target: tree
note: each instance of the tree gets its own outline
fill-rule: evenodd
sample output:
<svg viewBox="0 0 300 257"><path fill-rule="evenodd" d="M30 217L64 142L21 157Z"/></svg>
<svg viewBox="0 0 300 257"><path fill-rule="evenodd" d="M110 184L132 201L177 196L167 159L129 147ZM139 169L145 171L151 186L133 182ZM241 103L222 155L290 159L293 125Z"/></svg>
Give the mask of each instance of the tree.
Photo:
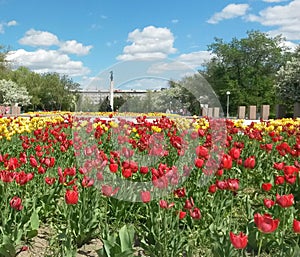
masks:
<svg viewBox="0 0 300 257"><path fill-rule="evenodd" d="M6 75L9 70L8 65L8 61L7 63L6 58L8 50L4 48L6 47L0 45L0 79L6 78L5 77Z"/></svg>
<svg viewBox="0 0 300 257"><path fill-rule="evenodd" d="M155 101L160 105L164 106L165 110L167 108L179 113L181 108L182 109L186 110L193 115L200 115L201 113L200 109L202 105L208 105L211 107L221 107L217 96L205 78L199 72L191 76L187 76L178 81L169 81L169 88L164 90L159 93L159 99Z"/></svg>
<svg viewBox="0 0 300 257"><path fill-rule="evenodd" d="M276 73L285 61L286 57L285 53L287 49L282 44L283 40L282 36L270 37L265 33L257 31L247 32L248 37L240 39L233 38L231 42L226 43L221 39L216 38L214 43L208 46L208 50L210 50L214 56L211 61L207 63L206 67L205 76L208 81L218 95L224 109L226 105L226 91L230 91L231 104L232 110L237 110L237 105L255 105L259 106L263 104L275 105L276 96L275 91L273 86L276 80Z"/></svg>
<svg viewBox="0 0 300 257"><path fill-rule="evenodd" d="M42 77L40 74L30 71L28 68L24 67L19 67L18 69L10 72L9 77L10 79L19 85L25 87L32 98L31 99L31 103L24 109L28 111L28 110L33 111L41 107L41 99L40 95L42 90L43 90L41 86L42 84Z"/></svg>
<svg viewBox="0 0 300 257"><path fill-rule="evenodd" d="M24 106L28 105L30 102L31 97L28 93L26 88L21 86L19 86L14 82L10 80L8 81L3 79L1 80L0 81L0 101L5 105L11 105L16 104Z"/></svg>
<svg viewBox="0 0 300 257"><path fill-rule="evenodd" d="M300 102L300 45L299 45L294 52L289 60L281 67L277 73L277 82L275 88L277 92L277 93L281 100L287 107L291 108L294 103L299 102Z"/></svg>

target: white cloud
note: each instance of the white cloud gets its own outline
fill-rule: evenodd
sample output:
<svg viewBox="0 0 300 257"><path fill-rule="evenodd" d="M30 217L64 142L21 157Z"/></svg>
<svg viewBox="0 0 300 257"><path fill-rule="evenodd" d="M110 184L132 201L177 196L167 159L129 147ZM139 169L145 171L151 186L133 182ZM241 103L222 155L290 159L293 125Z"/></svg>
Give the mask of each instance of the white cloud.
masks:
<svg viewBox="0 0 300 257"><path fill-rule="evenodd" d="M39 31L32 29L30 29L30 30L26 32L24 37L19 40L19 43L24 45L35 46L48 46L59 45L59 41L57 36L49 32L45 31Z"/></svg>
<svg viewBox="0 0 300 257"><path fill-rule="evenodd" d="M61 47L58 49L64 53L71 54L75 54L79 56L81 56L89 54L90 50L92 49L92 45L85 46L81 43L77 42L76 40L60 41L58 37L54 34L46 31L40 31L32 29L31 29L26 32L24 37L19 40L19 44L27 45L35 47L45 47L54 46Z"/></svg>
<svg viewBox="0 0 300 257"><path fill-rule="evenodd" d="M129 45L125 46L123 50L123 54L118 56L117 59L125 61L125 60L148 59L159 59L166 58L168 54L176 53L176 49L173 46L174 41L174 37L171 31L167 28L156 27L152 26L148 26L142 30L136 29L128 34L128 42L133 42Z"/></svg>
<svg viewBox="0 0 300 257"><path fill-rule="evenodd" d="M24 66L35 72L39 73L56 72L62 74L66 74L70 76L80 76L85 75L89 73L89 69L83 66L83 63L79 61L74 61L69 58L69 56L58 51L54 50L46 50L40 49L33 52L29 52L23 49L18 50L9 52L7 56L7 61L11 62L14 68L21 66Z"/></svg>
<svg viewBox="0 0 300 257"><path fill-rule="evenodd" d="M271 35L276 35L281 34L288 40L300 40L300 15L299 17L300 9L300 0L294 0L289 3L285 5L278 5L271 7L269 7L259 12L259 15L251 15L247 17L248 21L257 22L265 26L273 26L278 27L268 33Z"/></svg>
<svg viewBox="0 0 300 257"><path fill-rule="evenodd" d="M74 54L81 56L89 54L89 52L92 48L92 46L91 45L87 46L85 46L81 43L79 43L75 40L68 40L70 41L66 41L62 43L61 42L60 51L67 53Z"/></svg>
<svg viewBox="0 0 300 257"><path fill-rule="evenodd" d="M8 22L7 23L8 28L9 27L18 25L17 21L13 20L12 20Z"/></svg>
<svg viewBox="0 0 300 257"><path fill-rule="evenodd" d="M186 64L194 68L200 67L212 58L212 54L208 51L199 51L190 53L186 54L183 54L179 56L177 60Z"/></svg>
<svg viewBox="0 0 300 257"><path fill-rule="evenodd" d="M149 74L159 74L163 73L167 71L174 71L172 72L181 71L190 71L194 70L203 66L205 62L209 61L212 57L211 53L207 51L196 51L198 52L193 52L186 54L182 54L175 59L177 60L156 63L152 65L151 66L148 71Z"/></svg>
<svg viewBox="0 0 300 257"><path fill-rule="evenodd" d="M159 90L159 89L167 87L169 81L161 78L140 78L138 79L132 80L126 83L120 85L120 88L127 90Z"/></svg>
<svg viewBox="0 0 300 257"><path fill-rule="evenodd" d="M281 46L284 47L288 47L291 52L295 51L298 45L299 44L294 43L290 41L285 41L283 42L282 42Z"/></svg>
<svg viewBox="0 0 300 257"><path fill-rule="evenodd" d="M263 0L263 2L274 3L284 2L288 0Z"/></svg>
<svg viewBox="0 0 300 257"><path fill-rule="evenodd" d="M174 24L175 24L179 22L179 20L178 19L174 19L170 21Z"/></svg>
<svg viewBox="0 0 300 257"><path fill-rule="evenodd" d="M1 22L0 25L0 34L3 34L5 31L5 27L10 27L18 25L17 21L13 20L12 20L8 22Z"/></svg>
<svg viewBox="0 0 300 257"><path fill-rule="evenodd" d="M223 20L228 19L230 19L245 15L248 9L249 9L249 5L247 4L229 4L220 12L214 14L207 22L212 24L216 24Z"/></svg>
<svg viewBox="0 0 300 257"><path fill-rule="evenodd" d="M152 64L149 68L147 72L150 74L162 74L168 71L173 71L177 72L180 71L184 71L190 69L186 64L182 62L178 62L174 60L175 61L169 62L160 62Z"/></svg>
<svg viewBox="0 0 300 257"><path fill-rule="evenodd" d="M104 89L103 85L103 83L106 87L104 79L101 77L92 77L84 76L80 79L82 80L79 82L82 88L91 90L96 89Z"/></svg>

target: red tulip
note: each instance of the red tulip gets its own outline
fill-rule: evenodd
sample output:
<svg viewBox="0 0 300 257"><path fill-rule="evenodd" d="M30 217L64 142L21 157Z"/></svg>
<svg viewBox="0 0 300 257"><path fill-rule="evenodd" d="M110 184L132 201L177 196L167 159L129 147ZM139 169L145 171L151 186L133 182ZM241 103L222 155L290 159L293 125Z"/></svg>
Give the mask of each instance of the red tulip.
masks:
<svg viewBox="0 0 300 257"><path fill-rule="evenodd" d="M45 177L45 180L46 184L51 185L54 183L56 179L55 178Z"/></svg>
<svg viewBox="0 0 300 257"><path fill-rule="evenodd" d="M279 223L279 219L273 219L271 215L267 214L262 215L258 213L255 213L254 216L254 221L259 230L264 233L271 233L275 231L278 227Z"/></svg>
<svg viewBox="0 0 300 257"><path fill-rule="evenodd" d="M132 176L132 172L130 168L124 168L126 169L122 168L122 175L126 178L128 178Z"/></svg>
<svg viewBox="0 0 300 257"><path fill-rule="evenodd" d="M221 168L226 169L231 169L232 167L232 159L230 155L224 154L221 162Z"/></svg>
<svg viewBox="0 0 300 257"><path fill-rule="evenodd" d="M262 186L262 190L266 191L270 191L272 188L272 184L270 183L263 183Z"/></svg>
<svg viewBox="0 0 300 257"><path fill-rule="evenodd" d="M141 166L140 169L140 173L145 174L147 174L149 170L147 166Z"/></svg>
<svg viewBox="0 0 300 257"><path fill-rule="evenodd" d="M196 208L190 209L190 216L194 219L199 220L197 219L201 219L201 213L199 208L195 207Z"/></svg>
<svg viewBox="0 0 300 257"><path fill-rule="evenodd" d="M233 248L239 249L243 249L247 246L248 240L248 236L246 235L242 232L238 233L240 234L235 234L232 232L230 232L230 240L232 244L235 247Z"/></svg>
<svg viewBox="0 0 300 257"><path fill-rule="evenodd" d="M275 203L276 202L270 199L265 199L263 200L265 207L270 208L271 208Z"/></svg>
<svg viewBox="0 0 300 257"><path fill-rule="evenodd" d="M292 206L294 202L294 195L292 194L279 196L281 195L277 194L276 195L276 203L280 205L281 207L286 208Z"/></svg>
<svg viewBox="0 0 300 257"><path fill-rule="evenodd" d="M211 184L213 185L210 185L208 190L210 194L211 193L215 193L217 189L217 188L216 184Z"/></svg>
<svg viewBox="0 0 300 257"><path fill-rule="evenodd" d="M119 189L119 187L118 187L113 190L112 186L108 185L102 185L102 194L105 196L110 197L116 194Z"/></svg>
<svg viewBox="0 0 300 257"><path fill-rule="evenodd" d="M85 175L82 181L82 186L85 187L91 187L94 183L94 179L86 176Z"/></svg>
<svg viewBox="0 0 300 257"><path fill-rule="evenodd" d="M44 167L40 165L38 168L38 173L40 174L44 174L46 171Z"/></svg>
<svg viewBox="0 0 300 257"><path fill-rule="evenodd" d="M285 175L284 177L286 182L290 184L294 184L296 182L297 178L297 176L295 175Z"/></svg>
<svg viewBox="0 0 300 257"><path fill-rule="evenodd" d="M275 184L278 185L283 184L285 181L285 177L283 176L275 176Z"/></svg>
<svg viewBox="0 0 300 257"><path fill-rule="evenodd" d="M228 188L228 184L226 180L222 181L217 180L216 183L217 188L221 190L226 190Z"/></svg>
<svg viewBox="0 0 300 257"><path fill-rule="evenodd" d="M204 164L204 160L199 158L196 158L194 162L195 166L198 168L202 168Z"/></svg>
<svg viewBox="0 0 300 257"><path fill-rule="evenodd" d="M208 159L209 151L206 147L200 145L196 147L196 155L200 158Z"/></svg>
<svg viewBox="0 0 300 257"><path fill-rule="evenodd" d="M15 179L16 183L20 185L24 185L28 182L33 179L34 175L34 173L25 173L24 171L20 171L20 172L15 174Z"/></svg>
<svg viewBox="0 0 300 257"><path fill-rule="evenodd" d="M193 208L194 204L193 198L191 197L190 199L186 199L184 207L184 209L188 209L189 210Z"/></svg>
<svg viewBox="0 0 300 257"><path fill-rule="evenodd" d="M239 180L237 179L229 179L231 178L227 179L227 189L233 191L237 191L239 188Z"/></svg>
<svg viewBox="0 0 300 257"><path fill-rule="evenodd" d="M15 173L13 172L8 171L4 170L2 171L0 171L0 178L3 182L8 183L12 182L13 181L15 177Z"/></svg>
<svg viewBox="0 0 300 257"><path fill-rule="evenodd" d="M183 219L186 215L186 212L182 211L180 211L179 214L179 219Z"/></svg>
<svg viewBox="0 0 300 257"><path fill-rule="evenodd" d="M287 175L294 175L295 172L296 174L299 170L298 168L292 165L288 166L285 166L284 169L284 174Z"/></svg>
<svg viewBox="0 0 300 257"><path fill-rule="evenodd" d="M300 234L300 221L299 221L295 219L293 221L293 229L295 233Z"/></svg>
<svg viewBox="0 0 300 257"><path fill-rule="evenodd" d="M15 170L20 167L20 163L19 163L17 158L13 157L11 158L6 162L5 161L5 166L6 166L8 170Z"/></svg>
<svg viewBox="0 0 300 257"><path fill-rule="evenodd" d="M256 163L255 158L254 156L251 156L247 158L246 159L244 162L244 167L249 169L253 169L254 168Z"/></svg>
<svg viewBox="0 0 300 257"><path fill-rule="evenodd" d="M19 211L23 209L22 202L21 198L20 198L16 196L14 196L10 201L10 206L14 209L18 211Z"/></svg>
<svg viewBox="0 0 300 257"><path fill-rule="evenodd" d="M240 157L241 151L239 148L234 147L230 149L229 153L231 157L235 160L236 160Z"/></svg>
<svg viewBox="0 0 300 257"><path fill-rule="evenodd" d="M279 162L281 163L274 163L273 167L277 170L282 170L284 167L285 163L283 162Z"/></svg>
<svg viewBox="0 0 300 257"><path fill-rule="evenodd" d="M65 200L67 204L77 204L78 202L78 192L77 190L73 190L67 189L66 193L65 194Z"/></svg>
<svg viewBox="0 0 300 257"><path fill-rule="evenodd" d="M30 158L30 165L33 167L37 167L38 165L37 161L34 156L31 155Z"/></svg>
<svg viewBox="0 0 300 257"><path fill-rule="evenodd" d="M186 193L185 188L178 188L180 189L176 189L174 192L174 195L179 198L185 197L186 195Z"/></svg>
<svg viewBox="0 0 300 257"><path fill-rule="evenodd" d="M145 203L147 203L151 201L151 193L148 191L142 191L141 193L140 191L141 200Z"/></svg>
<svg viewBox="0 0 300 257"><path fill-rule="evenodd" d="M169 204L168 204L166 200L160 200L159 203L160 207L166 209L173 207L175 205L174 202L173 202Z"/></svg>
<svg viewBox="0 0 300 257"><path fill-rule="evenodd" d="M222 176L223 174L223 169L218 169L217 173L216 171L216 176Z"/></svg>

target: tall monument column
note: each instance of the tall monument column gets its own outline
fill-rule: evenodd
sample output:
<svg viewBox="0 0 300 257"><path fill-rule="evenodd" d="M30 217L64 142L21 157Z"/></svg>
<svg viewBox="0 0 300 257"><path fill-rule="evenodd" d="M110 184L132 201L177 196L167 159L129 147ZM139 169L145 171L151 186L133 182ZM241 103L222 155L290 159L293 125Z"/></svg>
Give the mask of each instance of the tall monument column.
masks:
<svg viewBox="0 0 300 257"><path fill-rule="evenodd" d="M112 111L113 109L113 97L114 99L113 92L114 81L113 78L113 71L110 71L110 104Z"/></svg>

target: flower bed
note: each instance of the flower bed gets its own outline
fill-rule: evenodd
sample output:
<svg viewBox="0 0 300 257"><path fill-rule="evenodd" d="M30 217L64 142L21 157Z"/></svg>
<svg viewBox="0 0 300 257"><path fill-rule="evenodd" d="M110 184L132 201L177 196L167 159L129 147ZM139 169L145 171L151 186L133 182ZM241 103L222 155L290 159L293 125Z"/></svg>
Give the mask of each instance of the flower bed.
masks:
<svg viewBox="0 0 300 257"><path fill-rule="evenodd" d="M243 122L219 119L168 117L161 114L129 116L116 117L114 112L104 118L103 114L65 113L30 114L25 117L0 117L0 196L1 219L0 224L0 256L16 256L22 251L29 251L41 228L51 231L47 236L49 256L75 256L78 249L95 239L100 239L103 244L97 251L100 256L176 256L299 256L300 213L299 161L300 151L300 120L286 119L255 123L245 126Z"/></svg>

